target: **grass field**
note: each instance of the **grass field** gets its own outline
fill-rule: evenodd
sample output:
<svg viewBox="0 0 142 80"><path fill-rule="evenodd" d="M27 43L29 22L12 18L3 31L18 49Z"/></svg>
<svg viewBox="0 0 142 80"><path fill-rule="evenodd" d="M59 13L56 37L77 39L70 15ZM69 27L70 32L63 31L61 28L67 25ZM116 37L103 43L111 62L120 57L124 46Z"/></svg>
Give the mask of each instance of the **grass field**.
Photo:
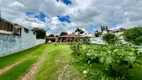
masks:
<svg viewBox="0 0 142 80"><path fill-rule="evenodd" d="M34 76L36 76L36 80L70 80L75 79L73 80L78 80L78 78L74 76L77 74L77 73L72 65L73 56L72 58L71 53L71 51L69 45L55 45L49 44L48 46L47 44L48 50L48 54L44 61L42 63L36 75Z"/></svg>
<svg viewBox="0 0 142 80"><path fill-rule="evenodd" d="M0 71L6 67L11 65L19 61L21 61L9 70L6 71L2 74L0 74L0 80L22 80L23 77L29 72L32 67L34 63L38 62L40 59L40 64L38 65L38 69L36 70L34 75L32 75L33 79L34 80L72 80L72 79L76 80L80 80L80 78L76 75L80 74L74 69L73 62L73 56L72 58L71 53L70 46L65 44L58 45L52 44L46 44L38 46L34 48L33 48L14 54L4 57L0 58L1 63L0 66ZM32 80L31 78L30 80Z"/></svg>
<svg viewBox="0 0 142 80"><path fill-rule="evenodd" d="M32 65L33 64L39 59L42 54L45 48L45 45L40 45L42 46L38 46L34 48L21 52L11 55L1 58L0 59L1 60L3 60L1 65L2 67L8 65L13 64L11 63L15 63L14 62L19 60L19 61L24 58L24 60L15 66L11 69L1 75L0 76L0 80L13 80L20 79L21 76L25 74L27 73L25 72L29 72L28 71ZM2 65L3 64L5 65Z"/></svg>
<svg viewBox="0 0 142 80"><path fill-rule="evenodd" d="M8 67L14 64L15 64L14 66L13 66L7 70L6 70L1 74L0 75L0 80L92 80L96 79L97 76L96 76L89 78L85 78L79 73L82 73L82 70L86 69L87 65L82 64L80 63L78 64L74 63L74 59L75 60L71 53L72 53L71 48L70 50L70 45L64 44L43 44L27 50L20 52L7 56L0 58L0 72L6 68L4 67ZM142 75L142 66L136 65L134 65L134 69L128 70L126 73L128 80L141 80L142 78L141 73ZM33 70L34 74L29 76L33 78L25 78L25 77L30 71L33 67L34 64L36 63L39 62L36 69ZM90 70L94 72L94 73L91 74L96 74L95 72L99 71L101 70L101 66L94 64L96 66L93 68L89 68L88 66L88 70ZM19 63L17 63L18 61Z"/></svg>

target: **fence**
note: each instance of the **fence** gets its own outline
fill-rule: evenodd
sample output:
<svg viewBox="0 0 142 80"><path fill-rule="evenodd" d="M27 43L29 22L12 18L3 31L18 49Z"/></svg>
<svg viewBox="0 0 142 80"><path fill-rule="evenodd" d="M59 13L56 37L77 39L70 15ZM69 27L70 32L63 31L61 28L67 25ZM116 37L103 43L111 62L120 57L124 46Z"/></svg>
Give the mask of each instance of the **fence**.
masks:
<svg viewBox="0 0 142 80"><path fill-rule="evenodd" d="M3 56L11 54L17 52L30 48L35 46L41 44L45 43L45 40L40 39L40 40L35 39L25 38L28 40L23 40L21 37L21 36L10 35L6 34L0 34L0 57Z"/></svg>

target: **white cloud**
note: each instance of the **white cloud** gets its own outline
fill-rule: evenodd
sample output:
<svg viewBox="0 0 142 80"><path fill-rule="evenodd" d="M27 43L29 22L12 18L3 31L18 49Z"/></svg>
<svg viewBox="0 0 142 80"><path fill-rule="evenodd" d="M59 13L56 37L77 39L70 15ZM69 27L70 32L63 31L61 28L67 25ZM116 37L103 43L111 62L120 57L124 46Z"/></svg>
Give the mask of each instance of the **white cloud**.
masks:
<svg viewBox="0 0 142 80"><path fill-rule="evenodd" d="M52 28L47 32L49 33L53 33L57 34L61 32L61 31L65 31L70 33L74 31L77 27L80 27L86 30L87 30L88 26L92 25L97 26L96 29L99 29L99 26L102 25L108 25L111 29L114 22L118 22L116 28L121 26L122 27L126 28L130 28L134 26L138 26L142 25L142 15L141 17L142 11L142 1L140 0L107 0L109 1L103 0L71 0L72 2L72 4L67 6L61 2L57 2L56 0L0 0L0 9L2 12L2 17L12 22L15 22L20 24L26 27L37 27ZM36 18L32 17L28 17L25 13L26 12L32 12L37 13L42 12L46 14L48 16L44 19L47 21L43 22ZM72 23L62 22L58 20L57 16L62 16L64 15L69 15L71 18Z"/></svg>

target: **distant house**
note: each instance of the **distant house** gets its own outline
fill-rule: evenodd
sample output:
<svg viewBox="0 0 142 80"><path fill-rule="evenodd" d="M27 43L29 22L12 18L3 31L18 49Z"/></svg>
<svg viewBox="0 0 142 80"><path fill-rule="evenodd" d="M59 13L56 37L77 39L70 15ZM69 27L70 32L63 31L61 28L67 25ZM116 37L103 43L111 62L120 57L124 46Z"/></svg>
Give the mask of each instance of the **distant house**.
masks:
<svg viewBox="0 0 142 80"><path fill-rule="evenodd" d="M117 36L122 34L124 32L120 30L122 29L115 29L113 30L104 30L103 29L102 34L109 34L107 33L115 34Z"/></svg>
<svg viewBox="0 0 142 80"><path fill-rule="evenodd" d="M80 35L74 34L67 34L69 35L59 36L58 38L58 42L84 42L85 41L85 37L84 37Z"/></svg>
<svg viewBox="0 0 142 80"><path fill-rule="evenodd" d="M55 37L47 37L46 40L46 42L56 42L57 40L57 38Z"/></svg>

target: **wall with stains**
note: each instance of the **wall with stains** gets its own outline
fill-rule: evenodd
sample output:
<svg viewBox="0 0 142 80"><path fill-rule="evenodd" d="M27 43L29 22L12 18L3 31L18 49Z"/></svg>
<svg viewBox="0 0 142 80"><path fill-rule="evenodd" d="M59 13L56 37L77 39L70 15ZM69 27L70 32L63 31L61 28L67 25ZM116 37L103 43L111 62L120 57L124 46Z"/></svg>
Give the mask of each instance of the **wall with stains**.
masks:
<svg viewBox="0 0 142 80"><path fill-rule="evenodd" d="M34 31L29 30L27 34L24 30L24 28L22 28L21 35L21 36L12 35L8 34L1 34L0 32L0 57L12 54L13 53L21 51L35 46L38 45L45 43L45 40L40 39L42 40L38 40L37 41L36 36L33 32Z"/></svg>
<svg viewBox="0 0 142 80"><path fill-rule="evenodd" d="M0 34L0 56L2 56L9 55L9 54L23 50L22 41L20 36L17 36L5 34Z"/></svg>

